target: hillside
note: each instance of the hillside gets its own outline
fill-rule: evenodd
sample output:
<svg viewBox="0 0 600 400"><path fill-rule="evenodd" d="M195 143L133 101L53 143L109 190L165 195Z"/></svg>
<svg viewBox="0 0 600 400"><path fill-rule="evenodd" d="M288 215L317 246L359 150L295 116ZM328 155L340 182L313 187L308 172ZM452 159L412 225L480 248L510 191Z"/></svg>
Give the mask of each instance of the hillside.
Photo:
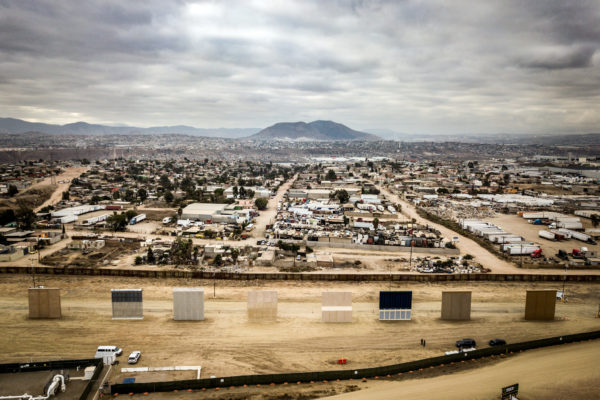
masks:
<svg viewBox="0 0 600 400"><path fill-rule="evenodd" d="M84 122L79 122L62 125L58 125L42 123L37 123L11 118L0 118L0 133L21 134L28 132L36 132L55 135L116 135L139 134L180 134L196 136L231 138L235 138L244 137L259 131L257 128L223 128L207 129L181 125L175 126L164 126L144 128L129 126L109 126L105 125L91 124Z"/></svg>
<svg viewBox="0 0 600 400"><path fill-rule="evenodd" d="M251 139L268 140L272 139L277 140L310 141L346 141L353 140L370 141L381 140L378 136L371 134L354 130L342 124L331 121L324 121L320 120L309 123L301 122L288 122L278 123L266 128L250 137Z"/></svg>

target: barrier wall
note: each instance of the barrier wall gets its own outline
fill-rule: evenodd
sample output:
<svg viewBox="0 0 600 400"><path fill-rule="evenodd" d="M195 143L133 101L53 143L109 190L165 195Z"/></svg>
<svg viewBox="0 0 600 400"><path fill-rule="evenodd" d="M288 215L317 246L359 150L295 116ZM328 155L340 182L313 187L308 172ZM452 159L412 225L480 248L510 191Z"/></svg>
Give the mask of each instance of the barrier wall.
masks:
<svg viewBox="0 0 600 400"><path fill-rule="evenodd" d="M555 316L556 298L556 290L527 290L526 296L525 317L526 320L554 320Z"/></svg>
<svg viewBox="0 0 600 400"><path fill-rule="evenodd" d="M542 339L481 349L469 352L447 355L398 364L378 367L357 369L291 373L258 375L250 375L175 381L125 384L116 384L111 386L111 394L122 393L164 392L168 391L250 385L268 385L272 383L277 384L297 382L324 381L359 379L409 372L431 367L446 365L455 362L466 360L476 359L532 349L580 341L600 338L600 331L589 332Z"/></svg>
<svg viewBox="0 0 600 400"><path fill-rule="evenodd" d="M173 320L204 320L204 288L173 288Z"/></svg>
<svg viewBox="0 0 600 400"><path fill-rule="evenodd" d="M261 290L256 290L254 291L248 291L247 310L249 319L277 319L277 291Z"/></svg>
<svg viewBox="0 0 600 400"><path fill-rule="evenodd" d="M61 318L61 311L60 288L46 288L37 287L28 289L29 311L29 319L54 319Z"/></svg>
<svg viewBox="0 0 600 400"><path fill-rule="evenodd" d="M114 269L101 269L58 267L20 267L0 266L0 274L29 274L66 275L106 276L125 277L168 278L203 279L234 280L294 280L317 281L335 281L414 282L490 281L515 282L561 282L565 281L565 275L559 274L471 274L393 274L385 273L347 274L325 273L320 274L288 273L242 273L166 270ZM566 282L572 282L600 283L600 275L586 274L566 275Z"/></svg>
<svg viewBox="0 0 600 400"><path fill-rule="evenodd" d="M470 320L471 308L471 291L442 291L441 320Z"/></svg>

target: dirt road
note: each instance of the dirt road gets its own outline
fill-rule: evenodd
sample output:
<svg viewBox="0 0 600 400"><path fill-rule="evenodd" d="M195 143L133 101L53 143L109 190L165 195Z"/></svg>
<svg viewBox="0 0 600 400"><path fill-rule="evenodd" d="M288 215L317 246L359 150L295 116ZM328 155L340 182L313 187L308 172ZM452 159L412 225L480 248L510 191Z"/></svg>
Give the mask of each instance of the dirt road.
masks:
<svg viewBox="0 0 600 400"><path fill-rule="evenodd" d="M55 177L55 179L57 186L54 192L49 199L45 201L42 205L35 209L36 212L49 205L57 204L62 198L62 193L67 190L71 183L72 179L79 177L81 174L87 170L87 167L73 167L71 168L66 168L63 173ZM49 177L31 186L33 188L52 184L53 177Z"/></svg>
<svg viewBox="0 0 600 400"><path fill-rule="evenodd" d="M266 224L267 225L273 222L277 213L277 207L278 203L282 200L284 196L287 191L295 181L298 175L296 174L279 188L276 195L268 201L267 210L261 211L260 216L256 218L255 225L255 229L252 236L257 239L265 239Z"/></svg>
<svg viewBox="0 0 600 400"><path fill-rule="evenodd" d="M407 381L382 383L361 391L329 397L328 399L368 400L385 399L418 399L422 400L445 399L449 400L478 399L495 399L500 397L501 388L519 383L519 399L597 399L600 388L600 370L597 365L600 354L600 341L577 343L528 351L519 355L484 367L446 375L423 379L414 379Z"/></svg>
<svg viewBox="0 0 600 400"><path fill-rule="evenodd" d="M482 264L484 267L489 268L495 273L526 273L514 265L506 261L499 258L482 247L478 243L451 230L441 225L434 223L419 216L414 206L382 187L379 187L380 191L393 202L401 204L402 208L402 213L410 218L414 218L417 222L421 224L433 226L437 229L447 238L458 237L459 239L458 247L462 254L470 254L475 257L476 261Z"/></svg>

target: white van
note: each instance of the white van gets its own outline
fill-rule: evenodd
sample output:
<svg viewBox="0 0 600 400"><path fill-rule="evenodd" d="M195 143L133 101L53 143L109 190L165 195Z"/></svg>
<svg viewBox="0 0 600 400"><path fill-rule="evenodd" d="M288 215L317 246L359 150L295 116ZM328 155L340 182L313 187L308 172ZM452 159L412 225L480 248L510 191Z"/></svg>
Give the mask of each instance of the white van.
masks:
<svg viewBox="0 0 600 400"><path fill-rule="evenodd" d="M104 358L107 356L120 356L122 353L122 349L117 347L118 346L98 346L97 350L95 354L94 358Z"/></svg>

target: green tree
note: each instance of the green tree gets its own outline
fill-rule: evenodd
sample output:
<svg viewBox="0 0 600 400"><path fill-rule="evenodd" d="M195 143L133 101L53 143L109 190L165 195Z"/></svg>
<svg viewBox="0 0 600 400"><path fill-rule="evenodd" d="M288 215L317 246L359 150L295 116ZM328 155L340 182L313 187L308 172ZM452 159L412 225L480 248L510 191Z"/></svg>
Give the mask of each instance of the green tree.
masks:
<svg viewBox="0 0 600 400"><path fill-rule="evenodd" d="M143 262L143 260L141 256L136 256L134 262L135 265L141 265Z"/></svg>
<svg viewBox="0 0 600 400"><path fill-rule="evenodd" d="M337 177L335 173L331 168L327 173L326 178L326 179L330 181L334 181L337 180Z"/></svg>
<svg viewBox="0 0 600 400"><path fill-rule="evenodd" d="M267 206L268 202L267 199L260 197L255 200L255 206L260 210L265 210Z"/></svg>
<svg viewBox="0 0 600 400"><path fill-rule="evenodd" d="M217 254L214 259L214 264L218 266L221 266L223 264L223 260L221 254Z"/></svg>
<svg viewBox="0 0 600 400"><path fill-rule="evenodd" d="M334 192L334 197L336 197L341 204L347 203L349 201L350 197L350 196L346 190L345 189L341 189Z"/></svg>
<svg viewBox="0 0 600 400"><path fill-rule="evenodd" d="M116 231L114 232L120 231L124 231L128 221L126 216L123 212L119 214L114 214L108 217L107 219L107 223L111 230Z"/></svg>
<svg viewBox="0 0 600 400"><path fill-rule="evenodd" d="M31 229L36 219L36 215L34 211L30 208L24 204L20 204L15 214L15 218L18 224L21 229Z"/></svg>
<svg viewBox="0 0 600 400"><path fill-rule="evenodd" d="M128 210L125 212L125 216L128 223L134 216L138 215L136 210Z"/></svg>
<svg viewBox="0 0 600 400"><path fill-rule="evenodd" d="M591 222L594 228L595 228L599 225L600 221L600 215L596 214L592 214L591 217Z"/></svg>
<svg viewBox="0 0 600 400"><path fill-rule="evenodd" d="M5 225L15 221L15 212L11 209L5 209L0 212L0 225Z"/></svg>
<svg viewBox="0 0 600 400"><path fill-rule="evenodd" d="M69 199L70 201L70 195L69 191L64 191L62 194L62 200L68 201Z"/></svg>
<svg viewBox="0 0 600 400"><path fill-rule="evenodd" d="M164 198L165 202L169 203L173 202L174 198L174 197L171 191L169 190L167 190L164 195Z"/></svg>
<svg viewBox="0 0 600 400"><path fill-rule="evenodd" d="M232 248L231 251L231 256L233 260L234 264L238 265L237 264L237 260L240 254L240 253L239 249L235 248Z"/></svg>
<svg viewBox="0 0 600 400"><path fill-rule="evenodd" d="M147 263L150 264L155 264L156 262L155 256L153 252L151 247L148 247L147 256Z"/></svg>
<svg viewBox="0 0 600 400"><path fill-rule="evenodd" d="M147 198L148 196L148 194L146 190L147 189L141 188L137 191L137 196L139 199L142 204Z"/></svg>
<svg viewBox="0 0 600 400"><path fill-rule="evenodd" d="M8 191L7 193L9 197L13 197L15 195L19 192L17 187L14 185L9 185L8 187Z"/></svg>
<svg viewBox="0 0 600 400"><path fill-rule="evenodd" d="M374 218L373 223L374 228L376 231L379 225L379 220L376 216L376 218Z"/></svg>

